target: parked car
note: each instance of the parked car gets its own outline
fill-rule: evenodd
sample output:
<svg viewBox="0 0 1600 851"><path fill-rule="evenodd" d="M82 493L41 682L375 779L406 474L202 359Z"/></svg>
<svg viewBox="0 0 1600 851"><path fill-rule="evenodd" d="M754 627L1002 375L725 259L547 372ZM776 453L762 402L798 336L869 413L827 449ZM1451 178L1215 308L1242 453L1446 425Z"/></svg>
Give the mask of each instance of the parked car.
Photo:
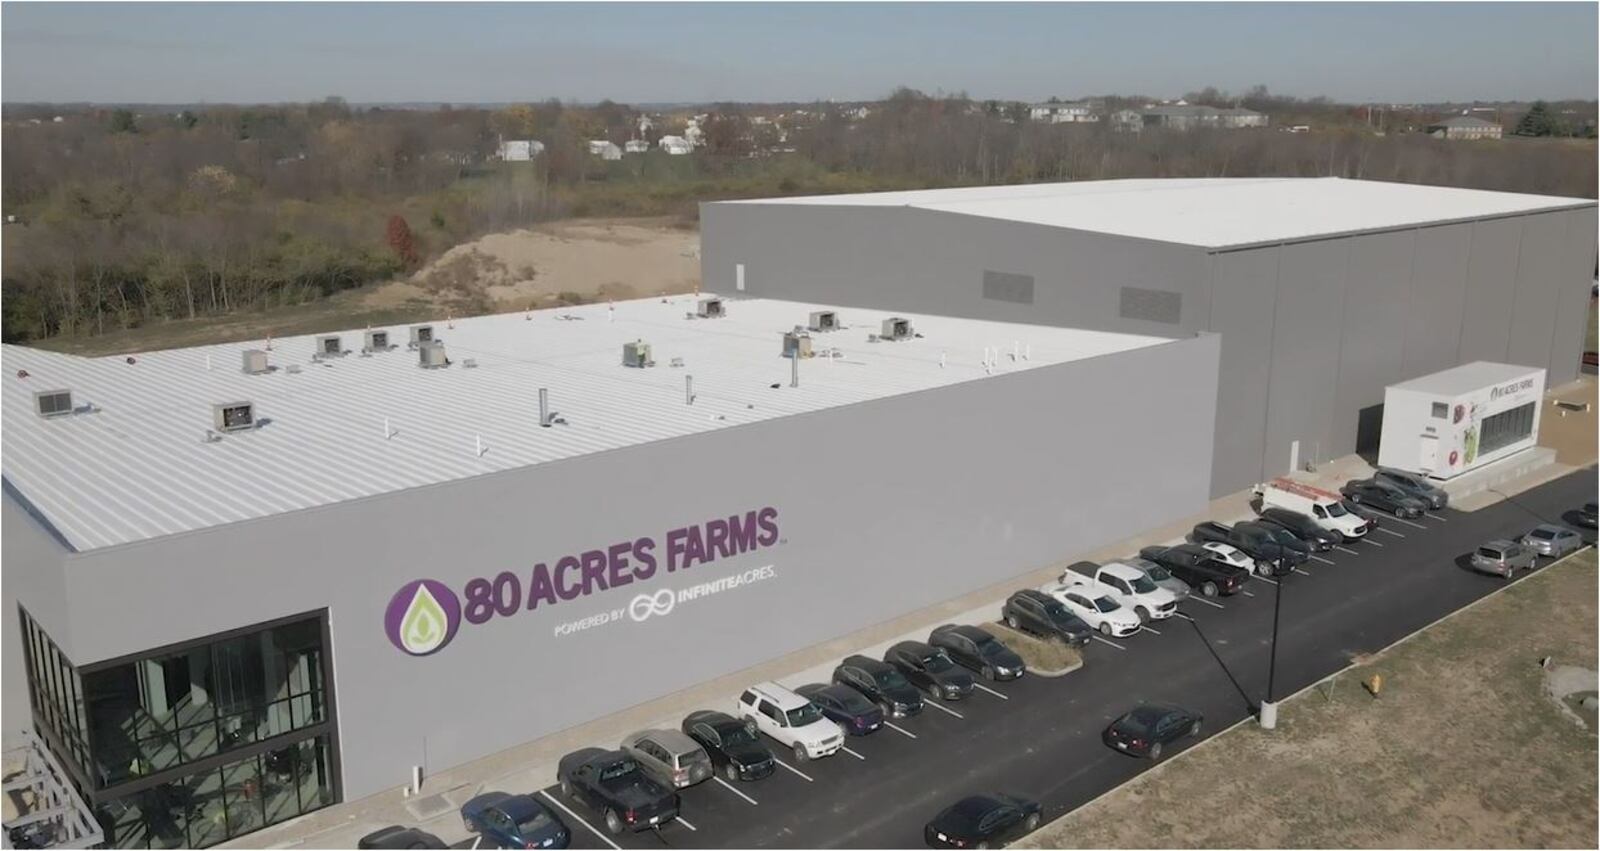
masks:
<svg viewBox="0 0 1600 851"><path fill-rule="evenodd" d="M946 624L936 628L930 634L928 643L941 649L955 662L991 680L1002 681L1014 680L1024 675L1026 668L1025 661L990 632L978 626Z"/></svg>
<svg viewBox="0 0 1600 851"><path fill-rule="evenodd" d="M1002 608L1001 618L1011 629L1061 641L1072 647L1081 647L1089 643L1094 629L1074 615L1061 603L1043 592L1032 589L1023 589L1012 594Z"/></svg>
<svg viewBox="0 0 1600 851"><path fill-rule="evenodd" d="M1475 571L1501 576L1508 580L1513 578L1516 568L1531 569L1535 566L1536 557L1533 551L1515 542L1503 539L1496 539L1483 544L1475 550L1470 558L1470 565Z"/></svg>
<svg viewBox="0 0 1600 851"><path fill-rule="evenodd" d="M714 767L729 781L755 781L771 775L776 768L772 753L757 734L753 724L723 712L712 710L701 710L689 714L682 722L681 731L693 739L704 748Z"/></svg>
<svg viewBox="0 0 1600 851"><path fill-rule="evenodd" d="M570 799L600 814L607 830L614 835L627 830L640 831L657 827L676 818L681 804L677 793L654 781L641 770L635 760L622 751L609 751L598 748L587 748L565 755L558 763L558 779L562 793Z"/></svg>
<svg viewBox="0 0 1600 851"><path fill-rule="evenodd" d="M1173 575L1164 567L1150 560L1137 556L1132 556L1119 559L1120 563L1125 564L1141 571L1159 586L1172 592L1179 603L1192 595L1192 589L1187 583Z"/></svg>
<svg viewBox="0 0 1600 851"><path fill-rule="evenodd" d="M1260 576L1284 575L1309 558L1309 547L1297 541L1292 544L1281 541L1263 524L1246 521L1232 526L1214 521L1207 521L1194 526L1188 537L1193 543L1226 545L1248 557L1252 562L1250 569Z"/></svg>
<svg viewBox="0 0 1600 851"><path fill-rule="evenodd" d="M1106 636L1123 637L1133 635L1142 629L1142 619L1131 610L1124 607L1109 595L1099 592L1088 580L1068 585L1057 584L1045 589L1046 593L1061 603L1075 616Z"/></svg>
<svg viewBox="0 0 1600 851"><path fill-rule="evenodd" d="M801 686L794 690L801 696L809 700L820 708L824 716L835 722L847 735L864 736L882 728L885 712L878 706L852 687L836 684L815 683Z"/></svg>
<svg viewBox="0 0 1600 851"><path fill-rule="evenodd" d="M1342 539L1364 537L1369 530L1364 519L1353 516L1341 504L1341 495L1287 478L1278 478L1257 487L1254 491L1260 496L1263 510L1271 508L1284 509L1307 516L1324 529L1338 533Z"/></svg>
<svg viewBox="0 0 1600 851"><path fill-rule="evenodd" d="M1248 574L1255 574L1259 568L1256 560L1237 548L1225 543L1211 542L1199 543L1200 547L1212 553L1213 557Z"/></svg>
<svg viewBox="0 0 1600 851"><path fill-rule="evenodd" d="M1089 562L1077 562L1063 571L1059 584L1070 585L1087 582L1096 595L1109 596L1121 606L1135 613L1142 621L1159 620L1170 618L1177 608L1176 594L1162 588L1136 568L1116 562L1099 565Z"/></svg>
<svg viewBox="0 0 1600 851"><path fill-rule="evenodd" d="M1382 527L1382 517L1378 511L1368 506L1360 505L1347 498L1340 501L1340 505L1353 516L1366 521L1369 531Z"/></svg>
<svg viewBox="0 0 1600 851"><path fill-rule="evenodd" d="M1426 511L1427 505L1421 500L1409 495L1398 487L1376 479L1349 480L1341 489L1341 493L1358 505L1370 505L1381 510L1387 511L1402 519L1406 519L1419 517Z"/></svg>
<svg viewBox="0 0 1600 851"><path fill-rule="evenodd" d="M1538 555L1553 558L1558 558L1582 548L1584 544L1582 537L1574 530L1554 524L1541 524L1522 537L1519 542Z"/></svg>
<svg viewBox="0 0 1600 851"><path fill-rule="evenodd" d="M976 686L972 675L958 666L941 650L923 642L913 641L903 641L892 646L885 652L884 661L895 666L911 684L924 690L928 695L950 701L961 699L971 694Z"/></svg>
<svg viewBox="0 0 1600 851"><path fill-rule="evenodd" d="M1140 552L1141 557L1161 565L1206 597L1225 596L1234 594L1241 590L1248 575L1246 571L1219 559L1215 553L1196 544L1181 544L1173 547L1155 546L1145 547Z"/></svg>
<svg viewBox="0 0 1600 851"><path fill-rule="evenodd" d="M357 844L358 849L445 849L449 847L443 840L436 836L416 828L410 828L397 825L391 825L361 837ZM565 842L558 846L545 847L565 847Z"/></svg>
<svg viewBox="0 0 1600 851"><path fill-rule="evenodd" d="M1600 526L1600 506L1595 503L1591 502L1584 504L1578 512L1577 519L1577 524L1587 528L1594 529Z"/></svg>
<svg viewBox="0 0 1600 851"><path fill-rule="evenodd" d="M1103 732L1103 740L1109 747L1120 752L1156 760L1160 758L1164 746L1187 736L1198 736L1204 719L1200 713L1169 704L1143 704L1113 721Z"/></svg>
<svg viewBox="0 0 1600 851"><path fill-rule="evenodd" d="M1448 506L1449 501L1448 492L1429 481L1425 476L1390 468L1378 468L1375 472L1373 478L1399 488L1408 494L1424 502L1430 510L1439 510Z"/></svg>
<svg viewBox="0 0 1600 851"><path fill-rule="evenodd" d="M843 734L837 725L825 717L819 707L785 687L770 681L754 685L746 689L737 700L738 712L743 717L752 720L759 731L789 748L798 762L827 757L838 752L843 746Z"/></svg>
<svg viewBox="0 0 1600 851"><path fill-rule="evenodd" d="M913 716L923 711L923 699L921 693L907 681L905 677L897 668L884 662L861 655L852 655L843 660L835 669L832 676L832 681L855 689L880 706L888 716L897 718Z"/></svg>
<svg viewBox="0 0 1600 851"><path fill-rule="evenodd" d="M1314 546L1288 530L1275 524L1261 520L1256 520L1236 525L1248 525L1253 528L1259 530L1261 534L1269 536L1283 546L1296 551L1301 555L1301 563L1310 560Z"/></svg>
<svg viewBox="0 0 1600 851"><path fill-rule="evenodd" d="M464 825L469 832L477 834L492 847L509 849L566 848L570 841L570 832L564 823L533 795L515 795L503 792L489 792L475 796L462 805L460 810ZM442 843L435 845L408 846L394 845L372 846L392 848L407 847L444 848L449 846Z"/></svg>
<svg viewBox="0 0 1600 851"><path fill-rule="evenodd" d="M1038 803L1011 795L998 794L967 797L940 812L925 826L924 839L929 848L998 848L1023 837L1037 828L1042 818L1042 808Z"/></svg>
<svg viewBox="0 0 1600 851"><path fill-rule="evenodd" d="M665 729L656 729L633 733L622 740L620 748L635 760L643 771L653 779L669 788L680 789L708 780L713 776L714 768L709 757L701 745L681 731Z"/></svg>
<svg viewBox="0 0 1600 851"><path fill-rule="evenodd" d="M1265 507L1259 513L1259 521L1268 524L1276 526L1292 534L1302 541L1313 551L1326 552L1343 541L1343 537L1339 532L1325 528L1308 515L1282 508Z"/></svg>

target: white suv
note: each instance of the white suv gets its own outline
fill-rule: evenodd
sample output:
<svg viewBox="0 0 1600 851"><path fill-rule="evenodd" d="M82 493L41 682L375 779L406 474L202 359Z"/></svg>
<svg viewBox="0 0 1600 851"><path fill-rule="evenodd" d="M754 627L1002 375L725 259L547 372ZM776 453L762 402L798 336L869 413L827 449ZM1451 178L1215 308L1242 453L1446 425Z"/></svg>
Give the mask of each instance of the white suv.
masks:
<svg viewBox="0 0 1600 851"><path fill-rule="evenodd" d="M819 707L789 689L772 682L764 682L750 687L742 693L737 702L737 714L755 724L761 732L790 748L799 761L829 756L839 751L844 744L840 726L825 717Z"/></svg>

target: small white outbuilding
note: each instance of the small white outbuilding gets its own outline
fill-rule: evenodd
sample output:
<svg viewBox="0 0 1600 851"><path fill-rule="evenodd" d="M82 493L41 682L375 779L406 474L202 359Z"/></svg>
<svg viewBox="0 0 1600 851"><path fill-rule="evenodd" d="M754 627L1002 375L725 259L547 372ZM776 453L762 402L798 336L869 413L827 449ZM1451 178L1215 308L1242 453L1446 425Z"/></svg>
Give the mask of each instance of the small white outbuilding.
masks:
<svg viewBox="0 0 1600 851"><path fill-rule="evenodd" d="M1547 382L1545 369L1478 361L1386 387L1379 455L1379 465L1423 474L1445 481L1533 446L1537 443L1541 399Z"/></svg>

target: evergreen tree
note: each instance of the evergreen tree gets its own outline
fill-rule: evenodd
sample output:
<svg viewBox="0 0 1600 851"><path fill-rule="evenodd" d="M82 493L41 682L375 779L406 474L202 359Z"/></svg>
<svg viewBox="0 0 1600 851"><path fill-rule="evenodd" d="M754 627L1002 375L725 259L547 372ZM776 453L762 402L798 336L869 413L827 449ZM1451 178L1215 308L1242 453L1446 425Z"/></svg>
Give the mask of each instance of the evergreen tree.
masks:
<svg viewBox="0 0 1600 851"><path fill-rule="evenodd" d="M1556 129L1556 123L1546 104L1541 100L1533 103L1529 110L1518 123L1515 134L1525 136L1549 136L1554 134Z"/></svg>

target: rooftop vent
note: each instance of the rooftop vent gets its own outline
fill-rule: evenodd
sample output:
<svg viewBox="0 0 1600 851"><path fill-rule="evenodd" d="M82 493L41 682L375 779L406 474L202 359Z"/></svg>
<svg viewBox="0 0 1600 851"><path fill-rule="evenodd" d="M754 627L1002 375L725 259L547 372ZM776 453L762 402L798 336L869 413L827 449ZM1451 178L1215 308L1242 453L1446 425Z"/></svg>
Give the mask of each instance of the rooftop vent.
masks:
<svg viewBox="0 0 1600 851"><path fill-rule="evenodd" d="M254 375L265 374L269 372L270 368L266 351L257 349L243 351L242 364L242 370L245 374Z"/></svg>
<svg viewBox="0 0 1600 851"><path fill-rule="evenodd" d="M709 297L698 300L696 314L701 318L719 318L725 315L723 300L717 297Z"/></svg>
<svg viewBox="0 0 1600 851"><path fill-rule="evenodd" d="M65 389L36 391L34 395L36 411L41 417L52 418L70 415L73 411L72 399L70 391Z"/></svg>
<svg viewBox="0 0 1600 851"><path fill-rule="evenodd" d="M783 334L783 357L792 358L810 358L813 354L811 336L803 330L790 331Z"/></svg>
<svg viewBox="0 0 1600 851"><path fill-rule="evenodd" d="M839 326L835 311L815 311L811 313L807 328L814 332L827 332L837 330Z"/></svg>
<svg viewBox="0 0 1600 851"><path fill-rule="evenodd" d="M317 354L326 357L331 356L336 357L345 354L340 336L335 335L326 335L317 338Z"/></svg>
<svg viewBox="0 0 1600 851"><path fill-rule="evenodd" d="M432 325L417 325L409 327L409 347L415 349L419 348L425 344L435 342L434 330Z"/></svg>
<svg viewBox="0 0 1600 851"><path fill-rule="evenodd" d="M214 426L216 430L230 432L247 430L253 428L256 423L253 410L253 404L249 402L234 402L213 405Z"/></svg>
<svg viewBox="0 0 1600 851"><path fill-rule="evenodd" d="M385 330L369 330L365 332L364 352L369 353L385 351L389 350L389 333Z"/></svg>
<svg viewBox="0 0 1600 851"><path fill-rule="evenodd" d="M625 367L640 368L653 367L655 363L651 355L651 348L649 344L642 341L637 341L623 344L622 362Z"/></svg>
<svg viewBox="0 0 1600 851"><path fill-rule="evenodd" d="M425 369L434 369L448 366L450 362L447 357L444 345L438 342L420 343L418 347L419 357L419 366Z"/></svg>
<svg viewBox="0 0 1600 851"><path fill-rule="evenodd" d="M914 334L910 321L899 317L893 317L883 320L879 337L884 340L904 340L912 338Z"/></svg>

